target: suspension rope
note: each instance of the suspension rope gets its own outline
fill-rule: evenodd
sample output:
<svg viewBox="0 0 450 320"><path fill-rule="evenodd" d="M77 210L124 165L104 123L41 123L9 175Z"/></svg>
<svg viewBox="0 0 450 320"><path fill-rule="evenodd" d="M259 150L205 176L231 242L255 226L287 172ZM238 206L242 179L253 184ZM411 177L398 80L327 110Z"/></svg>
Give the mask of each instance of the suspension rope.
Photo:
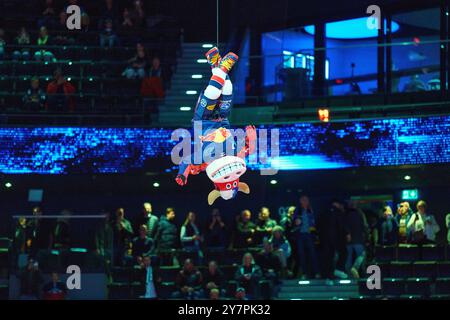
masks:
<svg viewBox="0 0 450 320"><path fill-rule="evenodd" d="M218 49L219 47L219 0L216 0L216 45Z"/></svg>

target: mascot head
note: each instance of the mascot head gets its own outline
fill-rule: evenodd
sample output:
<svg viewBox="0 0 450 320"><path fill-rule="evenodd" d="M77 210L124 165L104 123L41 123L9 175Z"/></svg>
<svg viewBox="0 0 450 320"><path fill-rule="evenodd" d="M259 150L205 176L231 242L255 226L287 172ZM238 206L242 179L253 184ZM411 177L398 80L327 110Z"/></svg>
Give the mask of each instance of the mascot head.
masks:
<svg viewBox="0 0 450 320"><path fill-rule="evenodd" d="M250 192L248 185L239 181L240 176L246 172L246 166L245 162L242 158L235 156L225 156L211 162L206 168L206 172L211 181L215 184L215 190L211 191L208 197L208 202L211 206L217 198L222 197L225 201L234 198L239 191L243 192L247 194Z"/></svg>

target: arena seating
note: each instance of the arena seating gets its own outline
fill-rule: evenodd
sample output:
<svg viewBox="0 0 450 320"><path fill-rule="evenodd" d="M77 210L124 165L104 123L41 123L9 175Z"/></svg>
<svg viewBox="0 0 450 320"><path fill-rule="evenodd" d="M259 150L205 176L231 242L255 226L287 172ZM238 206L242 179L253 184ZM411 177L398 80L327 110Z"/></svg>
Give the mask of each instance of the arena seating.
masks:
<svg viewBox="0 0 450 320"><path fill-rule="evenodd" d="M66 77L76 88L75 98L76 106L74 113L81 114L108 114L134 116L138 115L142 117L145 110L140 93L141 81L125 79L122 74L127 65L126 61L136 55L136 43L142 43L147 51L150 58L156 55L161 59L161 63L169 78L176 67L180 44L180 29L174 19L169 17L157 17L160 22L138 33L123 31L118 32L121 45L111 48L99 48L99 34L96 28L99 17L95 14L101 14L95 5L89 5L87 9L90 15L90 31L55 31L50 28L49 33L50 38L65 37L70 41L55 41L52 45L46 46L24 45L15 45L12 40L21 26L28 29L33 45L37 36L37 23L39 16L30 8L19 14L14 10L14 6L5 5L5 13L10 13L7 18L2 19L2 28L9 37L5 49L5 56L0 61L0 111L8 115L7 119L10 123L19 122L25 122L38 123L56 121L56 117L51 117L48 110L30 111L23 108L22 98L30 86L31 77L38 77L40 81L40 88L45 91L48 82L52 80L53 73L56 68L61 67ZM44 49L52 52L56 59L56 62L38 62L33 59L33 54L38 50ZM28 50L32 57L27 61L13 61L13 53L17 50ZM64 122L64 117L59 116L58 123ZM165 84L170 86L170 77ZM73 117L69 122L74 122ZM154 18L148 17L149 21Z"/></svg>
<svg viewBox="0 0 450 320"><path fill-rule="evenodd" d="M449 246L427 245L421 248L414 245L400 245L399 247L391 246L377 247L375 261L370 263L378 265L381 269L382 281L382 290L369 290L366 285L367 279L362 275L360 280L336 281L333 286L328 285L322 280L312 280L306 283L295 280L283 280L277 297L270 297L268 282L264 280L260 281L261 293L264 298L290 299L439 299L450 299L450 275ZM40 267L45 274L60 269L65 265L76 264L89 272L106 272L104 262L97 255L82 248L73 248L65 251L53 250L49 252L42 252L39 256ZM138 299L142 294L142 284L136 279L135 266L115 267L110 269L109 294L109 299ZM160 297L167 300L175 289L175 281L177 273L182 269L180 265L185 258L195 258L192 254L179 250L170 250L159 254L160 273L162 278ZM237 265L241 263L242 256L246 250L242 249L229 249L225 251L213 250L205 250L205 261L216 260L227 280L225 291L227 298L231 298L237 287L234 277ZM0 295L7 295L8 289L8 257L10 250L10 240L3 237L0 241ZM206 271L206 265L198 266L201 272ZM260 249L251 247L248 251L255 253ZM435 260L424 260L419 257L433 257ZM387 256L391 256L392 260L386 260Z"/></svg>
<svg viewBox="0 0 450 320"><path fill-rule="evenodd" d="M426 298L437 299L450 297L450 288L449 283L450 271L449 250L449 246L425 245L421 247L414 245L402 245L394 246L378 247L376 251L376 259L375 263L380 267L383 279L381 290L368 290L364 279L360 280L360 292L363 297L367 298L382 297L390 299L403 299Z"/></svg>

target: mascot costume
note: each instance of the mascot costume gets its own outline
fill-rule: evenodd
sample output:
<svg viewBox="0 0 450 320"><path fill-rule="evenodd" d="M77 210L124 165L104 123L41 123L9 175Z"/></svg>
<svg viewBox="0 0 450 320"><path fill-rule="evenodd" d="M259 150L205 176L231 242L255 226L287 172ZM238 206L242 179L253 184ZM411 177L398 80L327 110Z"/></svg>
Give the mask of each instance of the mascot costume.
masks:
<svg viewBox="0 0 450 320"><path fill-rule="evenodd" d="M191 155L184 157L180 163L176 182L182 186L186 185L190 174L198 174L204 170L210 180L214 183L215 189L208 194L208 202L210 206L220 197L226 200L234 198L239 191L249 194L250 190L247 184L239 181L240 177L246 172L246 166L245 157L255 152L256 130L254 126L247 126L245 140L242 147L238 150L233 136L228 118L231 114L233 87L228 74L237 61L239 56L231 52L221 58L218 48L214 47L206 53L206 58L211 67L212 73L208 86L200 95L195 108L193 120L194 128L194 134L196 134L196 125L201 127L201 134L197 137L193 137L198 141L195 147L201 152L200 160L196 159ZM213 153L217 150L226 150L226 152ZM211 154L211 159L207 159L206 154Z"/></svg>

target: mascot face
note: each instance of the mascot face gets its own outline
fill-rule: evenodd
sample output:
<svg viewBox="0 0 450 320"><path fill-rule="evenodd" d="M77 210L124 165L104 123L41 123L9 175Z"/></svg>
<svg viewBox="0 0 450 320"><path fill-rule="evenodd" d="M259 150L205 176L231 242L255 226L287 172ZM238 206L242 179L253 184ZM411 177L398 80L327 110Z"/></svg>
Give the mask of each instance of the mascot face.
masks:
<svg viewBox="0 0 450 320"><path fill-rule="evenodd" d="M208 198L208 201L211 205L219 196L226 200L234 198L239 190L245 193L249 192L248 186L244 183L240 183L239 180L240 176L245 173L246 169L245 161L239 157L233 156L226 156L215 160L208 165L206 169L206 172L211 181L215 184L216 189L211 192Z"/></svg>
<svg viewBox="0 0 450 320"><path fill-rule="evenodd" d="M238 180L241 175L245 173L246 169L246 165L244 160L238 157L234 156L226 156L215 160L208 165L206 169L206 172L209 178L215 183L229 183Z"/></svg>

